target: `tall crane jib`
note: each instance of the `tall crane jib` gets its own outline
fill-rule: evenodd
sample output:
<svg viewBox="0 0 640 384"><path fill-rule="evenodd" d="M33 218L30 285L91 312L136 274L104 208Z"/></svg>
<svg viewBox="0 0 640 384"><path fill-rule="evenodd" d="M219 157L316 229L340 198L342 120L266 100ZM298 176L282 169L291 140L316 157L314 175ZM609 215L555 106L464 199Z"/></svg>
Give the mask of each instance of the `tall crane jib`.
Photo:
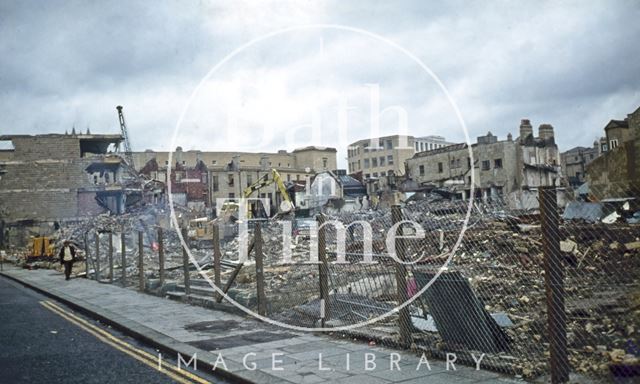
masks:
<svg viewBox="0 0 640 384"><path fill-rule="evenodd" d="M129 139L126 125L122 109L122 106L117 106L116 108L118 112L120 126L122 135L124 139L125 159L130 166L134 166L133 161L133 157Z"/></svg>

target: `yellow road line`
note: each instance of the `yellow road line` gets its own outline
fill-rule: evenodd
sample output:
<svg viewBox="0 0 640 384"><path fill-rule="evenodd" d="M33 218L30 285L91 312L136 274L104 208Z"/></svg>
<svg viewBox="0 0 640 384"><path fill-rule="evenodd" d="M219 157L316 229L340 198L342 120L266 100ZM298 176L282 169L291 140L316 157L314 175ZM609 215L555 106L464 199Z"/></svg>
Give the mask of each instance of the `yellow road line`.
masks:
<svg viewBox="0 0 640 384"><path fill-rule="evenodd" d="M141 355L153 361L157 362L158 357L150 353L135 347L119 339L108 332L100 328L80 317L69 312L52 302L46 300L46 304L71 317L88 327L101 334L105 337L122 346L140 354ZM194 374L185 369L181 369L167 362L163 362L162 366L174 371L174 372L187 377L192 380L201 384L209 384L209 382Z"/></svg>
<svg viewBox="0 0 640 384"><path fill-rule="evenodd" d="M41 305L71 322L93 335L100 340L153 368L158 370L158 357L135 347L117 338L106 331L71 313L51 302L47 301L40 301ZM204 384L210 383L199 376L193 374L187 370L181 369L167 362L163 361L162 368L167 368L160 371L178 382L191 384L193 382Z"/></svg>

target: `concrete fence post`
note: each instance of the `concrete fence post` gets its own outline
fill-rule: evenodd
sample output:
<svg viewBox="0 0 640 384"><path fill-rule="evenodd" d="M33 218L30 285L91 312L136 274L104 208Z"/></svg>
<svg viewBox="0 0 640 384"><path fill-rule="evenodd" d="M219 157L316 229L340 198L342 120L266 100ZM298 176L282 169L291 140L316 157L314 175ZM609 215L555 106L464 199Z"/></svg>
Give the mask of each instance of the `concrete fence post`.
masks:
<svg viewBox="0 0 640 384"><path fill-rule="evenodd" d="M143 232L138 230L138 248L139 252L138 257L138 271L139 269L138 278L138 289L143 292L145 289L144 265L144 261L143 238Z"/></svg>
<svg viewBox="0 0 640 384"><path fill-rule="evenodd" d="M121 234L121 281L123 286L126 286L126 269L127 265L126 260L126 236L123 227Z"/></svg>
<svg viewBox="0 0 640 384"><path fill-rule="evenodd" d="M266 297L264 287L264 276L263 253L262 245L263 243L261 232L261 225L258 221L255 225L254 236L255 242L255 246L254 248L255 252L256 282L258 306L258 314L265 316L266 314Z"/></svg>
<svg viewBox="0 0 640 384"><path fill-rule="evenodd" d="M329 301L328 262L326 250L326 228L323 224L325 223L325 216L322 214L318 214L316 218L318 226L318 248L319 270L320 307L320 319L321 327L325 327L325 322L330 319Z"/></svg>
<svg viewBox="0 0 640 384"><path fill-rule="evenodd" d="M157 231L158 252L159 262L159 284L161 288L164 286L165 280L165 257L163 239L163 231L160 226Z"/></svg>
<svg viewBox="0 0 640 384"><path fill-rule="evenodd" d="M114 279L113 274L114 274L114 270L113 249L113 234L114 233L110 232L108 237L109 241L108 255L109 269L109 283L113 283Z"/></svg>
<svg viewBox="0 0 640 384"><path fill-rule="evenodd" d="M97 231L95 234L95 272L94 277L96 281L100 281L100 256L99 243L100 239L99 234Z"/></svg>
<svg viewBox="0 0 640 384"><path fill-rule="evenodd" d="M546 299L550 355L551 382L555 384L569 382L569 366L567 346L565 301L563 260L560 250L559 216L558 212L556 191L555 187L539 187L539 196L544 262Z"/></svg>
<svg viewBox="0 0 640 384"><path fill-rule="evenodd" d="M411 326L412 328L409 308L406 306L399 310L398 324L400 333L400 344L405 347L409 347L412 341ZM396 261L395 264L395 275L397 290L397 302L399 306L407 301L407 276L406 269L404 265ZM396 233L395 243L397 259L404 261L406 256L404 239L401 238L402 234L402 225L398 229L400 234ZM401 207L398 205L392 205L392 224L397 224L403 220Z"/></svg>
<svg viewBox="0 0 640 384"><path fill-rule="evenodd" d="M190 287L189 264L189 258L186 246L183 246L182 255L183 253L183 268L184 286L184 290L186 295L190 295L191 292ZM188 233L186 228L182 228L182 235L186 245L188 241Z"/></svg>
<svg viewBox="0 0 640 384"><path fill-rule="evenodd" d="M213 244L213 252L214 274L214 283L216 287L221 288L221 254L220 247L219 228L217 224L218 223L214 223L212 228ZM221 296L218 294L216 294L216 297Z"/></svg>

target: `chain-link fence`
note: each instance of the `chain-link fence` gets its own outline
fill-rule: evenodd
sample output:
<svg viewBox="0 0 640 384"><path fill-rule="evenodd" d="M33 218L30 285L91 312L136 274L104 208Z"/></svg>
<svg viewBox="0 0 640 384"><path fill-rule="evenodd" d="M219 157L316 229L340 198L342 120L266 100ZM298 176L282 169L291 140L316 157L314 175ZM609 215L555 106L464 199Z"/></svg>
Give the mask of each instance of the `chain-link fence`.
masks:
<svg viewBox="0 0 640 384"><path fill-rule="evenodd" d="M214 307L219 297L201 274L214 281L217 269L221 288L238 303L283 323L304 328L325 327L340 329L333 336L364 339L385 346L407 349L444 359L454 353L457 362L473 365L481 358L481 367L530 378L563 377L568 373L604 381L638 368L638 327L640 323L640 216L636 192L613 197L593 190L583 196L568 188L532 190L515 205L511 199L477 197L473 202L454 200L443 190L416 194L394 208L343 213L312 218L283 219L251 223L248 238L249 260L242 262L239 255L240 241L233 231L220 231L219 261L215 262L214 242L191 242L191 252L203 270L199 272L189 263L184 268L184 253L175 231L165 230L160 242L156 228L125 234L123 262L121 245L109 247L109 235L88 233L89 271L101 270L100 280L121 282L124 270L126 285L182 299L207 298ZM111 272L108 254L112 252L115 272ZM389 240L389 232L406 236ZM113 244L121 243L122 238L116 233ZM260 225L260 236L256 238L256 225ZM140 259L144 278L140 279Z"/></svg>

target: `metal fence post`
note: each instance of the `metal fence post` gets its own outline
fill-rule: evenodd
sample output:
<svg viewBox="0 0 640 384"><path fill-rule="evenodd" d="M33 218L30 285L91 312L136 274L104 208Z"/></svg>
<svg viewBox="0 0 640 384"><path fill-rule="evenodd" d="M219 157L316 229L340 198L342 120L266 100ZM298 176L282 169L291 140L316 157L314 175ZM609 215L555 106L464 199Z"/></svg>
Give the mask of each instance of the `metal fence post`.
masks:
<svg viewBox="0 0 640 384"><path fill-rule="evenodd" d="M412 338L411 331L411 320L408 305L399 310L398 324L400 333L400 339L399 341L401 345L407 347L411 345ZM404 265L396 261L395 264L395 275L397 291L397 299L398 305L401 305L407 301L407 273ZM405 243L401 236L399 238L396 230L395 239L396 254L398 259L404 261L405 259ZM403 220L401 208L399 205L392 205L392 224L397 224ZM398 229L402 233L402 225Z"/></svg>
<svg viewBox="0 0 640 384"><path fill-rule="evenodd" d="M145 288L144 266L144 262L143 239L143 232L138 230L138 247L139 251L138 260L138 268L139 272L138 276L139 290L144 292Z"/></svg>
<svg viewBox="0 0 640 384"><path fill-rule="evenodd" d="M266 298L264 288L264 274L263 257L262 244L263 242L261 234L261 227L260 222L256 223L254 233L255 245L254 252L255 250L256 282L257 293L258 307L258 314L265 316L266 314Z"/></svg>
<svg viewBox="0 0 640 384"><path fill-rule="evenodd" d="M189 258L186 246L183 246L183 268L184 286L184 290L186 295L190 295L191 292L190 287L189 264ZM187 228L182 228L182 235L186 245L188 241L188 237Z"/></svg>
<svg viewBox="0 0 640 384"><path fill-rule="evenodd" d="M316 217L318 225L318 248L319 270L320 307L320 319L321 327L325 327L325 322L330 319L329 300L328 266L328 263L326 251L326 229L324 225L325 221L325 216L319 213Z"/></svg>
<svg viewBox="0 0 640 384"><path fill-rule="evenodd" d="M113 275L114 271L113 250L113 234L111 231L109 234L109 248L108 252L109 272L109 280L111 284L114 280Z"/></svg>
<svg viewBox="0 0 640 384"><path fill-rule="evenodd" d="M213 241L213 251L214 273L214 283L216 287L221 288L221 256L219 236L219 230L218 226L215 222L212 229ZM216 296L220 296L217 293Z"/></svg>
<svg viewBox="0 0 640 384"><path fill-rule="evenodd" d="M121 234L121 269L122 273L121 275L122 285L126 287L126 240L126 236L123 227Z"/></svg>
<svg viewBox="0 0 640 384"><path fill-rule="evenodd" d="M165 281L165 257L163 239L163 231L160 226L157 231L158 252L159 260L159 282L161 289L164 285Z"/></svg>
<svg viewBox="0 0 640 384"><path fill-rule="evenodd" d="M94 276L96 281L100 281L100 258L99 243L100 237L99 239L99 234L97 231L95 234L95 257L96 255L95 262L95 272Z"/></svg>
<svg viewBox="0 0 640 384"><path fill-rule="evenodd" d="M542 236L542 241L544 257L545 283L548 322L551 380L552 384L568 382L569 378L569 366L567 346L565 302L563 261L560 252L559 219L555 187L540 187L539 196Z"/></svg>

